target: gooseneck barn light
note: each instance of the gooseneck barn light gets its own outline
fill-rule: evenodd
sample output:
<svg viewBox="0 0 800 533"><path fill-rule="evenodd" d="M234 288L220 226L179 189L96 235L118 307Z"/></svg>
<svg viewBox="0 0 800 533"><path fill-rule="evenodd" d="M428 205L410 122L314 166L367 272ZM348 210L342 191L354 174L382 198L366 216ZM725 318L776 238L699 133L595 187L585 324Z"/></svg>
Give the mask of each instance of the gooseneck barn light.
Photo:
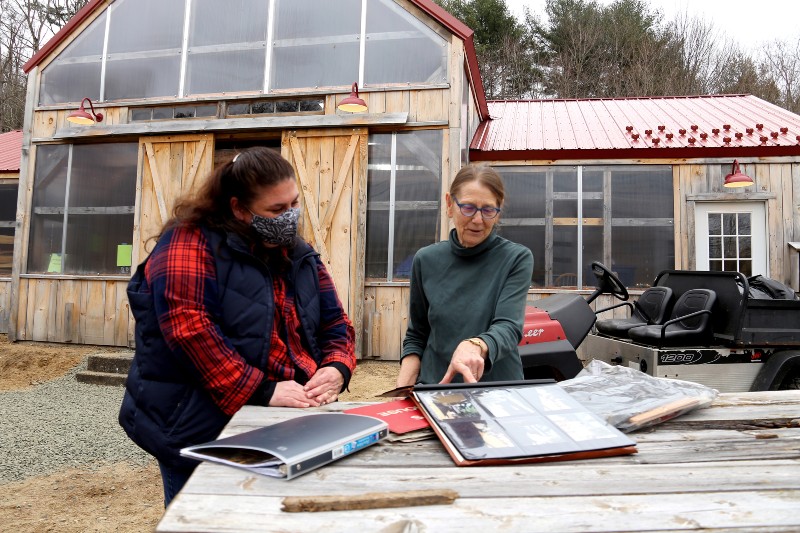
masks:
<svg viewBox="0 0 800 533"><path fill-rule="evenodd" d="M368 107L365 101L359 97L357 83L353 83L350 95L341 101L337 107L339 110L353 113L358 112L363 112L367 111Z"/></svg>
<svg viewBox="0 0 800 533"><path fill-rule="evenodd" d="M738 161L734 160L731 173L725 176L724 187L730 188L743 187L749 186L754 184L753 179L741 172L739 166Z"/></svg>
<svg viewBox="0 0 800 533"><path fill-rule="evenodd" d="M103 113L96 113L93 108L93 104L89 98L84 98L81 103L79 109L69 114L66 119L68 121L75 124L90 125L103 120ZM84 102L88 102L91 112L92 113L85 111Z"/></svg>

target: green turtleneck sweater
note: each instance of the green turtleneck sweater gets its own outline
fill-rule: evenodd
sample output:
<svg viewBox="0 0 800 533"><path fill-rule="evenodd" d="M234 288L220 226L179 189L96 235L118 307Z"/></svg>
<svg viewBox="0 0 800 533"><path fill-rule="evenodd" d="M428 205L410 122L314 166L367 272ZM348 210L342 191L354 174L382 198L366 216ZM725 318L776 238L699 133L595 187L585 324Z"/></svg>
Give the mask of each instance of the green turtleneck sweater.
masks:
<svg viewBox="0 0 800 533"><path fill-rule="evenodd" d="M470 337L480 337L489 347L482 381L518 380L524 378L517 346L521 339L527 293L530 285L533 267L532 253L526 248L492 233L485 241L472 248L464 248L458 241L455 230L451 230L450 239L420 249L415 255L411 272L408 328L403 344L402 357L414 353L422 357L418 383L437 383L443 378L455 349L460 342ZM460 375L454 381L461 381Z"/></svg>

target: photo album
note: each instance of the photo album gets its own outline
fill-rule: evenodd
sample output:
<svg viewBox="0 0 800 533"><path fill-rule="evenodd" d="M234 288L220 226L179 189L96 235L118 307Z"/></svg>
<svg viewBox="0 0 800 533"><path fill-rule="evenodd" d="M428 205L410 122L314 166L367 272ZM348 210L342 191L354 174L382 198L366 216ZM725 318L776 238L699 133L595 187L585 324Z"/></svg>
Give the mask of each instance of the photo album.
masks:
<svg viewBox="0 0 800 533"><path fill-rule="evenodd" d="M570 460L636 453L635 441L586 408L551 380L441 385L416 385L410 392L412 399L416 402L456 464L460 466Z"/></svg>

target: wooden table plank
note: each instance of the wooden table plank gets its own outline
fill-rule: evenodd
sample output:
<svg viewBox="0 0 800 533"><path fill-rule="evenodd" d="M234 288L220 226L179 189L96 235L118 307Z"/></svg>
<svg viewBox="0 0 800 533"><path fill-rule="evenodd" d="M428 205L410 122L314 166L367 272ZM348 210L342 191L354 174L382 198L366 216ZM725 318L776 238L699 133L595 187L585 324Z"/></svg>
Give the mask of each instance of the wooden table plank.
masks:
<svg viewBox="0 0 800 533"><path fill-rule="evenodd" d="M482 531L537 532L679 531L707 528L739 528L746 532L767 524L772 529L797 527L800 490L786 491L712 492L687 494L645 495L490 498L460 498L452 505L375 510L345 511L314 513L284 513L280 511L281 498L234 495L178 495L157 528L158 532L239 531L269 531L382 532L445 532Z"/></svg>
<svg viewBox="0 0 800 533"><path fill-rule="evenodd" d="M205 464L200 466L199 475L191 478L181 494L214 494L264 496L305 496L327 493L328 487L335 486L338 494L361 494L375 491L377 477L381 491L404 491L412 485L414 490L430 490L448 488L458 491L462 497L514 497L522 494L542 496L616 495L627 494L656 494L748 490L756 486L761 490L800 490L800 462L793 460L737 462L734 469L729 463L686 463L678 465L610 465L594 461L582 466L578 477L574 463L552 463L532 465L435 469L416 467L392 467L370 468L332 464L288 482L219 465Z"/></svg>
<svg viewBox="0 0 800 533"><path fill-rule="evenodd" d="M688 430L663 433L659 431L645 433L641 432L630 434L637 442L638 454L612 457L590 460L594 462L600 461L604 464L655 464L739 460L776 459L800 459L800 428L777 429L740 431L732 430ZM336 463L354 466L395 466L436 468L453 467L453 463L438 440L432 439L413 443L380 443ZM232 425L223 434L228 436L251 428ZM572 464L584 463L584 460L568 462Z"/></svg>

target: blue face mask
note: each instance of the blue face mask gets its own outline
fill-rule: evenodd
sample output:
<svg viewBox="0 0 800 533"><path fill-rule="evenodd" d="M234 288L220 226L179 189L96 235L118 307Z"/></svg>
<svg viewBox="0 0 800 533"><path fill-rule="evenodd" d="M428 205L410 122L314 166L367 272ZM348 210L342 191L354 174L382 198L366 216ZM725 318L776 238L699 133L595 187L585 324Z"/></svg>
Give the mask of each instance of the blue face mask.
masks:
<svg viewBox="0 0 800 533"><path fill-rule="evenodd" d="M266 243L281 246L289 246L293 244L297 233L298 222L300 209L296 207L292 207L277 217L272 218L261 216L251 212L252 216L251 226L261 237Z"/></svg>

